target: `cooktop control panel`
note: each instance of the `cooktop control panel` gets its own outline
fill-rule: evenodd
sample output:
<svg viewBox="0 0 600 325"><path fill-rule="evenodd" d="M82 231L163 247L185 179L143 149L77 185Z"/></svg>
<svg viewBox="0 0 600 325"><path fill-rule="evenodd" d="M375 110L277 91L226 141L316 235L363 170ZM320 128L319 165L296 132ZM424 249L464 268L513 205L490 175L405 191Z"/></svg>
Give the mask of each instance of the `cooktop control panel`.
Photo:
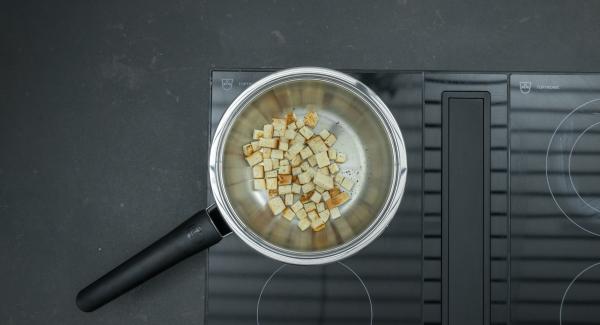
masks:
<svg viewBox="0 0 600 325"><path fill-rule="evenodd" d="M257 253L230 235L208 253L206 324L427 324L470 325L493 324L599 324L600 318L600 75L404 72L347 72L374 90L385 103L400 125L407 146L408 174L405 195L395 218L381 237L355 256L341 262L328 265L304 267L280 264ZM230 103L247 87L272 71L258 70L222 70L212 72L211 135Z"/></svg>

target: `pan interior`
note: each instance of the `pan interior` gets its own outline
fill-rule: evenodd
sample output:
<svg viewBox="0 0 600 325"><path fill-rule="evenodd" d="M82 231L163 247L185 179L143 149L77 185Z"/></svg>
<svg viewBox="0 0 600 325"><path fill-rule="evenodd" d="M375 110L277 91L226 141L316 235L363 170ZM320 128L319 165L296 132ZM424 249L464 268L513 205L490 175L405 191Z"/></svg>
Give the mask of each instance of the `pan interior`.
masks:
<svg viewBox="0 0 600 325"><path fill-rule="evenodd" d="M385 127L375 111L358 95L343 87L321 80L291 80L276 85L253 98L239 113L224 137L222 164L222 173L226 196L237 217L241 222L245 231L274 248L308 255L341 247L364 232L377 217L388 197L391 187L394 164L392 146ZM292 110L299 118L303 117L309 104L315 105L320 120L314 131L317 133L324 129L328 129L337 136L338 140L333 148L347 154L347 161L339 166L343 175L358 181L351 192L352 199L340 208L343 217L327 221L325 229L314 233L310 228L303 232L297 227L297 218L291 222L280 216L274 216L267 205L267 192L254 190L252 172L242 154L242 146L251 141L253 130L262 128L264 124L270 123L273 117L282 117Z"/></svg>

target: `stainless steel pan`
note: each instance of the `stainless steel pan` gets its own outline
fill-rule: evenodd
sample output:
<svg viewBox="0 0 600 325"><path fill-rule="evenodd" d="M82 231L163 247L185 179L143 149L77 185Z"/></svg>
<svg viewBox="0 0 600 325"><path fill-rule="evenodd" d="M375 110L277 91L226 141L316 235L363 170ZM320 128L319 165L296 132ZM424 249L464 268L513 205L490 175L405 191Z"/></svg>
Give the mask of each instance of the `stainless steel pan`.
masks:
<svg viewBox="0 0 600 325"><path fill-rule="evenodd" d="M77 304L83 311L92 311L187 257L217 243L225 235L232 232L257 251L271 258L293 264L317 264L328 263L348 257L366 246L380 235L394 216L401 201L407 176L406 150L400 129L389 110L376 94L363 84L348 75L332 70L321 68L304 67L285 70L271 74L250 86L231 104L220 122L215 134L209 160L211 186L216 204L194 215L177 228L84 289L77 295ZM274 217L267 206L265 193L253 191L251 171L241 153L242 146L250 141L253 130L292 110L299 116L304 115L307 104L314 104L320 117L317 131L325 127L337 135L336 148L346 153L349 160L343 165L343 170L359 181L352 191L352 200L341 208L343 217L328 222L326 228L320 232L302 231L295 225L280 216Z"/></svg>

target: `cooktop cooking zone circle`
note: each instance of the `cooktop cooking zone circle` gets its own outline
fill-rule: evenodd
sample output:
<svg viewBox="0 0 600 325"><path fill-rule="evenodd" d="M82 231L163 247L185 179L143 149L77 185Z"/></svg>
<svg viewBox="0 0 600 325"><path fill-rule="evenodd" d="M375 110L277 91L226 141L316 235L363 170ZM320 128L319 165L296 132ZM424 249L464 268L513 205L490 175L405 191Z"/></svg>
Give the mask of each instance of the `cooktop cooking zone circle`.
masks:
<svg viewBox="0 0 600 325"><path fill-rule="evenodd" d="M373 307L371 298L368 288L357 272L343 262L339 262L322 266L304 266L284 264L275 269L265 282L260 291L256 307L256 325L282 324L287 323L310 324L362 324L373 325Z"/></svg>
<svg viewBox="0 0 600 325"><path fill-rule="evenodd" d="M576 324L580 325L589 324L598 324L598 319L600 319L600 311L598 304L597 294L600 290L600 262L589 266L576 275L566 289L562 297L560 308L560 321L559 325L567 325Z"/></svg>
<svg viewBox="0 0 600 325"><path fill-rule="evenodd" d="M596 150L600 147L600 98L590 100L578 106L566 115L560 122L551 136L546 153L546 179L552 198L564 216L579 228L593 235L600 236L600 161Z"/></svg>

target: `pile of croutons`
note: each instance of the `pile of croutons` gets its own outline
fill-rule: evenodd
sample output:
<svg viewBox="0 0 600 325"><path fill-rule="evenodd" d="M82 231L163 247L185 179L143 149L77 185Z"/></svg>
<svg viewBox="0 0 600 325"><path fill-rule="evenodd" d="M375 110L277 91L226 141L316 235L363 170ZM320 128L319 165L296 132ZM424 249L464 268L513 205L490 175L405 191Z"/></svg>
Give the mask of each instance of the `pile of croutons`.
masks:
<svg viewBox="0 0 600 325"><path fill-rule="evenodd" d="M275 216L280 214L292 223L296 217L298 226L303 232L310 227L315 231L323 230L328 220L341 217L338 207L350 200L350 192L355 182L349 178L341 176L339 164L346 162L346 155L333 148L337 140L336 136L327 130L323 130L316 135L314 130L318 123L319 118L317 113L309 108L309 112L301 119L297 119L294 113L288 113L285 118L273 118L273 123L264 125L262 129L254 129L252 142L243 146L243 153L252 169L255 190L267 190L268 205Z"/></svg>

